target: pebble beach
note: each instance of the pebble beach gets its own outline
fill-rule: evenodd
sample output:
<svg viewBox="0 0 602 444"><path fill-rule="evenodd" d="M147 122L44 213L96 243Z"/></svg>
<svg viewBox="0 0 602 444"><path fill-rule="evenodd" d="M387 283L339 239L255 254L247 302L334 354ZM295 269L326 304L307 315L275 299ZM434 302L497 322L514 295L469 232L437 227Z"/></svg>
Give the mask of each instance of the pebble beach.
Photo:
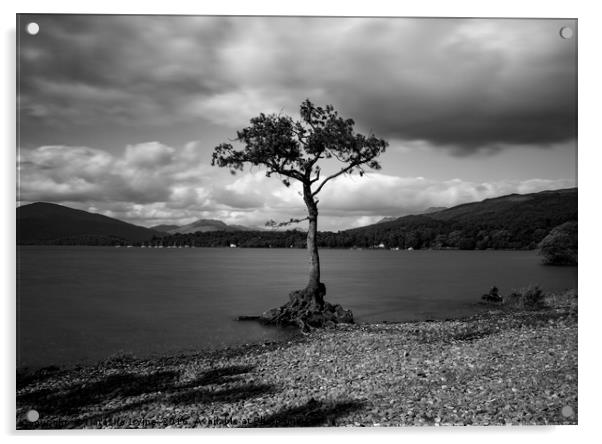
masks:
<svg viewBox="0 0 602 444"><path fill-rule="evenodd" d="M17 374L17 429L121 428L266 427L311 427L328 426L359 427L577 424L577 300L575 296L556 299L544 309L532 311L510 311L493 308L489 312L462 319L445 321L341 325L325 330L316 330L286 342L256 344L197 354L138 360L131 356L115 356L95 365L65 369L49 368Z"/></svg>

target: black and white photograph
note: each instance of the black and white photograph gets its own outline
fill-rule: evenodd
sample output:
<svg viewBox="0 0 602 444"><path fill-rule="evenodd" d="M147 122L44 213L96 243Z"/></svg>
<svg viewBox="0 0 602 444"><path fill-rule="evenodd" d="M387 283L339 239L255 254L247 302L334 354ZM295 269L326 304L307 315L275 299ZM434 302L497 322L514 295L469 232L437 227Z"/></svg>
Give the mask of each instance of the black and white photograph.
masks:
<svg viewBox="0 0 602 444"><path fill-rule="evenodd" d="M577 94L578 19L572 18L30 14L16 15L16 430L81 429L516 426L578 425L578 271Z"/></svg>

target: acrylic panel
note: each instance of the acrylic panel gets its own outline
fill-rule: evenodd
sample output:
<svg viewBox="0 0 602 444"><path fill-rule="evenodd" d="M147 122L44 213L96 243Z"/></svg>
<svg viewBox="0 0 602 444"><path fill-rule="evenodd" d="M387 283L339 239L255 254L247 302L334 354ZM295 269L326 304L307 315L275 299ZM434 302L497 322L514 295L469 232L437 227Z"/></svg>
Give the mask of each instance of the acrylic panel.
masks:
<svg viewBox="0 0 602 444"><path fill-rule="evenodd" d="M22 14L17 16L17 429L506 425L577 424L577 19L549 19L85 15Z"/></svg>

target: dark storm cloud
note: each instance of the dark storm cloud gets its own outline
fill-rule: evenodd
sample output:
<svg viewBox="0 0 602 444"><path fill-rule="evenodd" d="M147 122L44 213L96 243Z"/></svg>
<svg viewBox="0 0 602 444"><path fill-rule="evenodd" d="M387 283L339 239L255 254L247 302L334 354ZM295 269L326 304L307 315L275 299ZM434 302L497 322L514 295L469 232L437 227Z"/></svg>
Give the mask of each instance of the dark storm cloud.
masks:
<svg viewBox="0 0 602 444"><path fill-rule="evenodd" d="M24 33L21 39L22 67L25 75L22 79L22 85L27 86L39 79L62 81L117 88L126 87L134 89L154 87L157 91L167 85L180 91L193 92L212 90L217 82L223 80L213 72L217 59L218 44L226 44L233 25L226 19L216 19L134 16L45 15L21 18L24 23L34 20L40 24L41 30L38 36L31 37Z"/></svg>
<svg viewBox="0 0 602 444"><path fill-rule="evenodd" d="M203 95L212 94L227 87L227 80L217 72L217 43L226 44L230 27L228 20L184 18L183 22L172 17L116 16L62 16L46 15L21 17L23 24L35 19L40 25L40 35L33 37L22 32L20 51L20 95L24 121L33 120L42 125L47 124L63 127L76 124L101 125L106 122L118 122L122 124L159 124L173 122L174 111L178 112L191 94Z"/></svg>
<svg viewBox="0 0 602 444"><path fill-rule="evenodd" d="M459 152L505 144L544 144L570 139L576 136L576 61L574 44L558 38L559 23L552 21L477 21L464 22L452 27L443 26L435 44L428 44L414 53L404 54L410 73L395 81L395 76L387 73L388 81L377 82L359 102L364 104L365 116L376 113L380 118L373 124L381 130L404 139L425 139L432 143L443 145L455 145ZM387 95L395 99L386 100Z"/></svg>
<svg viewBox="0 0 602 444"><path fill-rule="evenodd" d="M51 127L63 132L78 126L170 126L198 122L200 132L209 122L236 128L258 112L296 112L300 101L307 97L320 104L331 103L349 117L353 117L364 130L371 130L381 137L398 140L422 140L461 155L513 145L541 146L576 138L576 41L559 38L558 27L572 23L554 20L461 20L203 17L36 16L42 30L38 37L21 36L21 124L28 132Z"/></svg>

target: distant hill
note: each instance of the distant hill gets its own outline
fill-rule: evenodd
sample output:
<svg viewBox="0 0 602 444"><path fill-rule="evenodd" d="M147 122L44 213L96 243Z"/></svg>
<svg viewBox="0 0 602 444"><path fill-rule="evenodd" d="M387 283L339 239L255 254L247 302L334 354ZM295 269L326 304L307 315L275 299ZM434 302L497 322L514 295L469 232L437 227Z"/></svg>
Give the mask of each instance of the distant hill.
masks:
<svg viewBox="0 0 602 444"><path fill-rule="evenodd" d="M150 227L150 229L161 232L167 233L171 230L179 228L179 226L177 225L168 225L164 224L162 225L158 225Z"/></svg>
<svg viewBox="0 0 602 444"><path fill-rule="evenodd" d="M397 219L402 216L387 216L383 218L376 222L376 224L380 224L382 223L389 222L393 221Z"/></svg>
<svg viewBox="0 0 602 444"><path fill-rule="evenodd" d="M533 248L548 234L551 229L567 221L578 221L578 195L577 188L573 188L520 195L514 194L461 205L427 214L406 216L383 222L342 232L343 244L351 242L360 246L383 243L388 247L415 248L440 248L483 249L487 248L502 249L522 249Z"/></svg>
<svg viewBox="0 0 602 444"><path fill-rule="evenodd" d="M493 225L539 224L544 223L549 219L560 221L568 215L574 215L575 220L577 216L577 188L554 190L528 194L512 194L495 198L486 199L482 201L464 204L429 214L429 217L439 220L454 221L458 223L477 223Z"/></svg>
<svg viewBox="0 0 602 444"><path fill-rule="evenodd" d="M39 202L17 207L17 244L76 244L101 245L146 241L159 234L157 231L131 224L105 216L46 202Z"/></svg>
<svg viewBox="0 0 602 444"><path fill-rule="evenodd" d="M404 216L372 225L336 232L318 232L318 246L330 248L358 248L443 249L534 249L550 232L553 228L566 222L578 220L577 188L520 195L514 194L461 205L424 214ZM200 220L188 225L170 229L176 231L169 234L133 225L103 216L52 204L37 203L17 208L17 243L47 243L101 245L123 243L125 239L134 244L148 241L154 245L171 246L228 247L234 245L239 247L278 248L306 248L306 233L302 231L261 230L235 225L228 225L218 220Z"/></svg>
<svg viewBox="0 0 602 444"><path fill-rule="evenodd" d="M446 207L430 207L425 210L420 212L413 213L413 215L417 215L428 214L436 212L447 209ZM376 222L376 224L378 224L386 222L390 222L398 219L404 216L387 216Z"/></svg>
<svg viewBox="0 0 602 444"><path fill-rule="evenodd" d="M406 216L368 226L337 232L318 232L318 246L328 248L365 248L436 249L534 249L543 238L555 227L567 221L577 221L577 188L521 195L515 194L458 206L425 214ZM228 231L223 231L176 234L164 237L160 241L164 246L177 245L188 245L200 247L227 247L233 245L240 247L275 248L306 248L306 233L291 230L283 231Z"/></svg>
<svg viewBox="0 0 602 444"><path fill-rule="evenodd" d="M429 214L442 211L447 209L447 207L430 207L426 209L426 210L418 214Z"/></svg>
<svg viewBox="0 0 602 444"><path fill-rule="evenodd" d="M229 232L240 231L258 231L260 230L239 225L229 225L220 220L204 219L200 219L190 224L182 226L173 226L172 228L165 230L160 230L172 234L186 234L198 232L204 232L225 231Z"/></svg>

